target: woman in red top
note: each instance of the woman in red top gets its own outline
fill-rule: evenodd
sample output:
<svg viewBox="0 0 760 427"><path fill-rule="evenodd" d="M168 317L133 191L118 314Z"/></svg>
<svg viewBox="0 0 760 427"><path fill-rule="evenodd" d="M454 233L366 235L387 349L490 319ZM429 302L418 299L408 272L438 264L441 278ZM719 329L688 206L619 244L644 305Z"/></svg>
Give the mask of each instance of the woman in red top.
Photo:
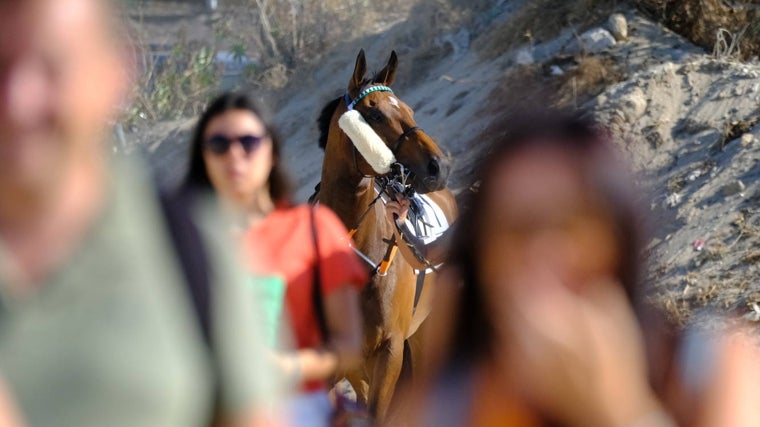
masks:
<svg viewBox="0 0 760 427"><path fill-rule="evenodd" d="M356 367L361 360L362 322L359 303L359 293L367 279L367 272L350 248L348 233L336 215L326 207L294 206L290 201L287 180L282 166L279 141L274 129L263 120L258 109L249 97L243 94L227 93L213 101L198 122L191 148L191 163L185 186L193 189L212 188L220 197L220 202L242 228L243 255L252 273L281 276L285 283L285 313L291 327L297 350L288 354L279 353L278 358L289 374L297 376L302 387L291 409L298 425L327 425L330 406L327 397L327 381L336 375ZM326 341L322 336L313 298L314 273L318 264L325 325L328 335ZM312 231L316 232L317 249Z"/></svg>

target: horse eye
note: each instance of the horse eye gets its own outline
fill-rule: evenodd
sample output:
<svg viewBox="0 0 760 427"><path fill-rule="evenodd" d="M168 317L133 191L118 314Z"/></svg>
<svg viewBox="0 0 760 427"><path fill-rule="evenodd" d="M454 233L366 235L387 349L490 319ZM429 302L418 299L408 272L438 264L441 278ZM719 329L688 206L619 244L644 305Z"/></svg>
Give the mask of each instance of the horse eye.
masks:
<svg viewBox="0 0 760 427"><path fill-rule="evenodd" d="M370 120L377 122L381 122L383 119L383 115L377 110L373 109L369 111L368 111L367 115Z"/></svg>

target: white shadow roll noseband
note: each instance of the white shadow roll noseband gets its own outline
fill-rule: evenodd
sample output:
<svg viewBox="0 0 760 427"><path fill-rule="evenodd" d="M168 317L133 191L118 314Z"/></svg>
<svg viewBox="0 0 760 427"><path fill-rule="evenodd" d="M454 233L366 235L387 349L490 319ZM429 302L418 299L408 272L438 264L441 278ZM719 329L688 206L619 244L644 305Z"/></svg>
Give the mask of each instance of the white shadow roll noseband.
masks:
<svg viewBox="0 0 760 427"><path fill-rule="evenodd" d="M358 111L352 109L341 115L338 121L339 126L346 134L350 139L357 150L377 174L385 174L391 172L391 165L396 162L395 156L391 150L366 121Z"/></svg>

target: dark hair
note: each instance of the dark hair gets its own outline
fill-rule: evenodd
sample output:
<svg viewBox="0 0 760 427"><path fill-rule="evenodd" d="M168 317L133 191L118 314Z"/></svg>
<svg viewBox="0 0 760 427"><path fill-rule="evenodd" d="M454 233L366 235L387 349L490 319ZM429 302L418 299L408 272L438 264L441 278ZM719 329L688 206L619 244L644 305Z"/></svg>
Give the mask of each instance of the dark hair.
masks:
<svg viewBox="0 0 760 427"><path fill-rule="evenodd" d="M190 159L189 168L183 186L183 190L198 191L206 191L213 190L208 174L203 156L204 135L209 122L214 118L226 112L234 110L245 110L250 112L262 121L269 134L273 147L273 153L272 168L268 178L269 189L270 195L275 204L290 204L291 190L290 181L284 169L281 159L281 141L277 131L261 112L261 110L249 95L236 92L228 92L221 95L212 101L200 117L194 131L190 149Z"/></svg>
<svg viewBox="0 0 760 427"><path fill-rule="evenodd" d="M457 220L459 224L454 234L449 263L461 276L463 282L456 315L458 321L452 332L450 363L463 363L489 355L494 351L493 320L487 310L477 261L480 257L482 236L488 232L481 220L492 189L494 174L506 161L525 149L536 147L559 148L572 154L585 185L591 189L611 214L620 247L620 266L616 275L634 305L640 302L641 292L639 282L643 233L641 219L631 177L618 159L607 135L589 120L565 113L548 111L511 117L499 123L485 134L492 143L484 152L473 179L479 183L479 189L468 196L467 207Z"/></svg>

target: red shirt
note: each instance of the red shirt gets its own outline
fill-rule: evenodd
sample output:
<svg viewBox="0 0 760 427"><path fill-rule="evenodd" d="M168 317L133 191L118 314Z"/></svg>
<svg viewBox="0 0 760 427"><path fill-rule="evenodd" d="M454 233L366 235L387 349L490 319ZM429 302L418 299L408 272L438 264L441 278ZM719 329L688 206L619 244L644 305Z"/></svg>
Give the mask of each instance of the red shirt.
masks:
<svg viewBox="0 0 760 427"><path fill-rule="evenodd" d="M285 307L298 349L319 347L322 341L312 299L313 273L316 257L312 234L311 205L302 205L294 207L279 208L268 215L265 219L251 227L245 232L244 239L247 261L254 270L263 274L273 274L284 278L286 283ZM346 229L340 220L329 208L318 206L313 214L319 248L322 296L326 297L343 286L351 286L360 291L368 280L368 271L349 246L350 238Z"/></svg>

